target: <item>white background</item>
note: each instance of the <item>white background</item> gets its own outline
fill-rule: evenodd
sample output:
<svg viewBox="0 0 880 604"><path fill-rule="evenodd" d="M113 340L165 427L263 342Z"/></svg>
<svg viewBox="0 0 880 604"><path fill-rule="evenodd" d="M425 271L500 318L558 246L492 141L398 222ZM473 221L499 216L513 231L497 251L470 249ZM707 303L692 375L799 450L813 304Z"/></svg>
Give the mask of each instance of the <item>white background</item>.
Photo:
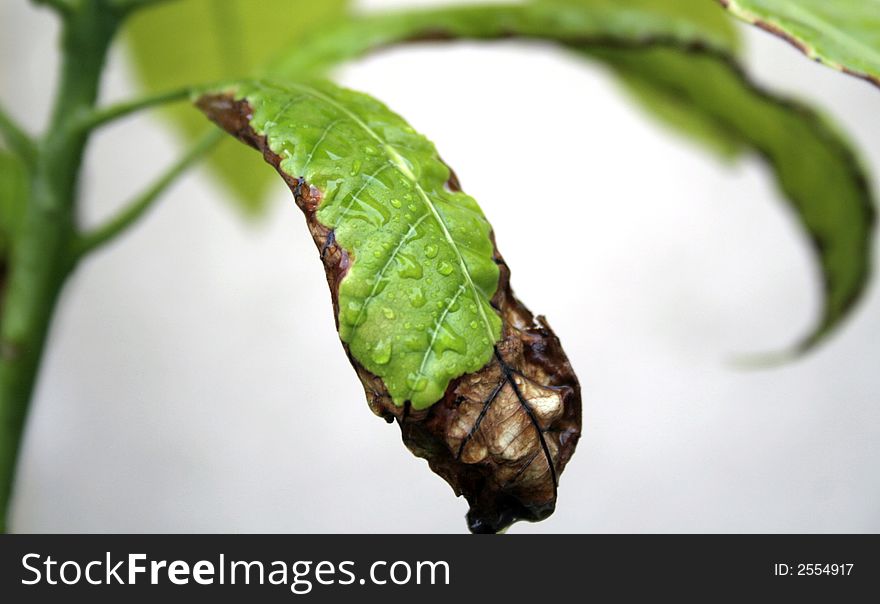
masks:
<svg viewBox="0 0 880 604"><path fill-rule="evenodd" d="M752 159L727 166L648 119L623 96L602 70L545 47L505 43L488 45L423 46L380 54L341 70L341 82L377 95L432 139L489 216L512 272L515 291L533 311L548 315L580 377L584 392L584 437L562 480L557 514L539 525L518 524L512 532L880 531L880 379L880 296L873 286L851 321L825 346L804 360L773 370L739 371L728 362L736 353L780 350L807 332L819 309L815 271L807 248L762 164ZM466 504L402 446L397 428L372 416L336 337L323 271L298 209L279 179L269 216L255 224L243 222L205 172L194 172L128 236L86 261L65 290L42 372L21 462L12 526L15 531L462 532ZM777 38L748 30L748 62L760 81L815 101L842 121L870 164L880 169L880 90L811 63ZM81 216L91 226L110 214L179 153L174 137L161 121L141 116L102 132L88 155ZM54 18L22 0L4 0L0 6L0 98L34 131L44 123L56 65ZM136 92L122 52L116 48L107 73L104 100L125 99ZM366 8L415 3L374 0Z"/></svg>

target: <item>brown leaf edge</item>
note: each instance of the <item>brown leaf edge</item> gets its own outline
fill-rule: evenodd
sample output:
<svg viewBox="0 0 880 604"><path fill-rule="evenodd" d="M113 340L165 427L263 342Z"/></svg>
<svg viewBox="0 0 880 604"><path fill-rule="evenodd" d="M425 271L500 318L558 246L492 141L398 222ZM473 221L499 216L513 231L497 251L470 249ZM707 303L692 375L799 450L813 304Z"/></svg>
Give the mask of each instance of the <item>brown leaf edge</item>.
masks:
<svg viewBox="0 0 880 604"><path fill-rule="evenodd" d="M785 41L803 54L817 62L837 70L848 75L861 79L880 88L880 77L864 72L855 70L841 64L837 64L822 57L814 56L812 48L804 41L791 34L781 27L775 24L755 16L749 18L742 16L743 20ZM735 14L730 4L730 0L717 0L720 5L731 13Z"/></svg>
<svg viewBox="0 0 880 604"><path fill-rule="evenodd" d="M500 270L499 285L491 303L503 319L503 332L492 359L480 370L451 381L442 399L424 411L413 411L408 403L400 407L394 405L381 379L360 366L343 341L343 346L364 387L370 409L390 423L397 420L404 443L412 453L427 460L431 469L449 483L458 497L464 495L470 506L466 522L473 533L497 533L519 520L541 521L555 511L559 476L573 454L581 432L581 396L579 383L557 337L542 316L536 317L512 294L509 269L495 246L494 259ZM338 329L338 289L351 264L349 253L335 242L334 232L317 220L316 213L322 192L302 179L285 173L280 167L281 159L251 127L252 109L247 102L225 94L210 94L197 99L196 105L212 120L235 137L262 152L266 161L277 169L293 193L297 206L302 210L325 267ZM461 190L457 179L450 169L449 190Z"/></svg>

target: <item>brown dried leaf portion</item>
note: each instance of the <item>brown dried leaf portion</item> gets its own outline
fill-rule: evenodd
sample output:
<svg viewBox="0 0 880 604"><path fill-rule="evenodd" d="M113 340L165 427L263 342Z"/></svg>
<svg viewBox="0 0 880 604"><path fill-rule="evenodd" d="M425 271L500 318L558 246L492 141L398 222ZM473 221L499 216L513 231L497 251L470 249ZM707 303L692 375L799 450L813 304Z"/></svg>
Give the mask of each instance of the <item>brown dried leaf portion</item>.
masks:
<svg viewBox="0 0 880 604"><path fill-rule="evenodd" d="M404 441L414 454L427 459L432 469L447 480L458 495L465 496L471 507L467 519L471 532L497 532L519 520L539 521L554 512L559 476L573 453L580 435L581 419L580 386L559 341L543 317L535 318L513 294L509 284L510 271L496 249L495 258L501 270L499 288L492 302L504 320L502 340L497 344L494 359L480 371L463 376L451 384L443 400L428 409L423 417L405 417L401 423ZM387 398L374 399L372 406L376 412L395 412Z"/></svg>
<svg viewBox="0 0 880 604"><path fill-rule="evenodd" d="M539 521L550 515L555 509L559 476L576 448L581 426L580 386L559 341L543 317L536 317L514 296L510 286L510 270L495 247L494 259L500 270L499 285L491 303L503 319L503 330L492 360L480 370L452 381L441 400L419 413L394 404L381 379L372 374L347 354L364 387L370 409L378 416L399 423L404 443L414 454L427 460L432 470L449 482L457 496L464 496L471 506L466 518L471 532L495 533L520 520ZM325 267L338 325L338 287L350 265L350 255L336 243L333 232L317 220L316 211L322 193L297 176L285 174L280 168L280 157L269 149L265 138L254 132L249 125L252 113L247 103L224 95L202 96L197 105L222 128L262 152L266 161L275 167L293 192L297 205L302 210ZM447 187L458 191L460 187L452 172Z"/></svg>

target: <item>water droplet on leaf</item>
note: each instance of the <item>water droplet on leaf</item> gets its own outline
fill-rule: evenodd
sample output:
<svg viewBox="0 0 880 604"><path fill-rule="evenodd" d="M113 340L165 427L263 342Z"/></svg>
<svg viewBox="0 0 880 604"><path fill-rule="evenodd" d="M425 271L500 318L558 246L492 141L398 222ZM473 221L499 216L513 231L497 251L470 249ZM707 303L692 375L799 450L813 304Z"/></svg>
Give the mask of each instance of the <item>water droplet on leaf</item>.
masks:
<svg viewBox="0 0 880 604"><path fill-rule="evenodd" d="M427 386L427 378L418 373L413 372L409 374L407 378L407 386L414 392L419 392L424 391Z"/></svg>
<svg viewBox="0 0 880 604"><path fill-rule="evenodd" d="M409 255L405 254L398 254L399 270L398 274L403 278L418 279L423 276L423 270L421 264L416 259Z"/></svg>
<svg viewBox="0 0 880 604"><path fill-rule="evenodd" d="M419 308L425 305L426 301L425 295L421 288L417 287L411 291L410 297L410 301L411 305L415 308Z"/></svg>
<svg viewBox="0 0 880 604"><path fill-rule="evenodd" d="M467 340L446 324L439 326L439 333L435 340L435 345L438 354L450 350L461 354L465 354L467 350Z"/></svg>
<svg viewBox="0 0 880 604"><path fill-rule="evenodd" d="M353 300L348 303L348 304L343 315L343 319L345 323L351 326L356 326L361 323L366 319L366 312L362 317L361 313L362 305L359 301Z"/></svg>
<svg viewBox="0 0 880 604"><path fill-rule="evenodd" d="M392 343L390 338L389 338L378 341L372 352L371 357L374 362L380 365L385 365L390 361L392 352Z"/></svg>
<svg viewBox="0 0 880 604"><path fill-rule="evenodd" d="M423 333L418 334L407 335L403 343L406 350L413 352L423 352L428 345L427 334Z"/></svg>

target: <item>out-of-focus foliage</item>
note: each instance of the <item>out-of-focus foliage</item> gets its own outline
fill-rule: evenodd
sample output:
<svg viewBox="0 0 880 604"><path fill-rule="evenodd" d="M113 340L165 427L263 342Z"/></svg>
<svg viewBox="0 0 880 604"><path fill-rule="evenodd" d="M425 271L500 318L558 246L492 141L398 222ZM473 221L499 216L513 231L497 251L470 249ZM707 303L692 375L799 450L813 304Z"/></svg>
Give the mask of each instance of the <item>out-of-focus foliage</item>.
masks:
<svg viewBox="0 0 880 604"><path fill-rule="evenodd" d="M626 52L616 50L606 57L622 71L636 73L641 81L652 81L655 90L667 92L683 109L700 113L744 147L760 155L773 171L780 190L788 201L810 242L820 264L823 284L824 307L819 324L796 348L804 351L820 340L844 318L863 291L869 277L870 247L874 225L874 204L864 169L845 137L821 115L804 103L773 95L755 86L734 62L708 54L681 53L671 48ZM699 73L699 78L688 78L695 73ZM600 57L606 51L596 50Z"/></svg>
<svg viewBox="0 0 880 604"><path fill-rule="evenodd" d="M622 86L634 101L638 103L650 114L673 129L727 158L737 155L742 150L741 143L704 114L684 105L669 95L668 90L656 88L652 79L644 78L630 70L619 70L610 59L609 65ZM717 47L735 55L741 45L735 23L716 5L709 1L689 0L532 0L541 4L561 6L578 6L589 9L613 7L617 10L632 10L639 14L652 14L690 23ZM688 80L694 80L692 74L686 74ZM613 59L613 54L609 51L608 58Z"/></svg>
<svg viewBox="0 0 880 604"><path fill-rule="evenodd" d="M807 105L779 97L752 84L735 58L733 42L723 25L704 28L699 21L676 16L683 3L670 3L665 12L655 8L667 3L646 1L621 3L592 0L549 0L525 5L443 9L375 16L346 21L307 41L273 64L273 74L290 78L313 69L326 69L337 63L380 48L423 39L501 39L515 36L527 39L550 41L605 63L640 92L655 111L728 153L750 148L766 160L810 240L821 265L825 306L816 328L795 347L799 352L807 349L824 337L843 319L864 290L868 278L874 207L865 172L852 148L840 131ZM723 10L710 4L723 19ZM647 11L639 8L641 4L653 6Z"/></svg>
<svg viewBox="0 0 880 604"><path fill-rule="evenodd" d="M346 12L348 0L178 0L162 3L137 13L127 26L125 36L135 70L146 90L154 92L252 75L270 58L286 48L295 47L302 38L322 29ZM226 143L212 155L209 163L216 178L227 185L243 209L250 213L257 213L264 207L265 194L272 181L258 157L237 145ZM191 138L206 130L204 119L188 106L165 109L166 115L186 138Z"/></svg>

